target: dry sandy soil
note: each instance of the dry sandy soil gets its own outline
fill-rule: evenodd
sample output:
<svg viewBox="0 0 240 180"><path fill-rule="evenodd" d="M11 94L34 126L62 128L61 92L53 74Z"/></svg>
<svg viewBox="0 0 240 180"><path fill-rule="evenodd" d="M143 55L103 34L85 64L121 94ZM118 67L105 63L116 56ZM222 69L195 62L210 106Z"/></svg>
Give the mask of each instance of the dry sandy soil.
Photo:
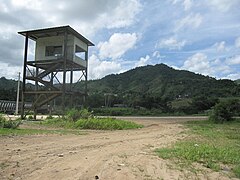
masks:
<svg viewBox="0 0 240 180"><path fill-rule="evenodd" d="M105 180L118 180L167 179L229 179L226 175L206 169L202 171L195 173L185 170L179 171L170 161L161 159L154 154L153 150L160 147L165 147L187 136L182 125L178 122L186 121L186 118L130 118L126 117L122 119L129 119L146 126L142 129L132 130L110 131L84 131L85 135L34 135L12 136L0 136L0 160L1 166L0 179L34 179L45 180L50 179L79 180L92 180L96 179Z"/></svg>

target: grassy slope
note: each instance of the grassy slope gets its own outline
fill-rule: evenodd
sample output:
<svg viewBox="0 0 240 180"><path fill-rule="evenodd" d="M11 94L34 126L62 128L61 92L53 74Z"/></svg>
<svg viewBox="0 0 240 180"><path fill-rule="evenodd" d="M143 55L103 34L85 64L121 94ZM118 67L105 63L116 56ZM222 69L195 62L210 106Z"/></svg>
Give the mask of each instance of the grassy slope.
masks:
<svg viewBox="0 0 240 180"><path fill-rule="evenodd" d="M172 147L167 148L157 149L156 152L160 157L174 160L176 162L179 164L188 166L195 162L199 163L208 168L210 168L216 171L226 170L235 174L236 177L240 178L240 133L240 120L232 123L220 124L214 124L208 121L194 122L189 122L185 125L190 129L189 132L190 136L186 139L173 145Z"/></svg>

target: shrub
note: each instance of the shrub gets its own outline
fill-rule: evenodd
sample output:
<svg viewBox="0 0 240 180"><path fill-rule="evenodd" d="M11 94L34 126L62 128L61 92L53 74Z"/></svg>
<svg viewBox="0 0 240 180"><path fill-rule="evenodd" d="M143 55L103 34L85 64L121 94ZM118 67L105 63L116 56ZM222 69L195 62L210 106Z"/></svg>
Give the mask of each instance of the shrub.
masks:
<svg viewBox="0 0 240 180"><path fill-rule="evenodd" d="M4 118L1 114L0 117L0 128L7 128L16 129L21 123L21 121L17 120L14 121L10 120L6 120L6 118Z"/></svg>
<svg viewBox="0 0 240 180"><path fill-rule="evenodd" d="M28 120L30 121L35 119L34 118L32 115L29 115L27 119Z"/></svg>
<svg viewBox="0 0 240 180"><path fill-rule="evenodd" d="M79 119L87 119L93 116L91 112L90 112L86 109L79 110L75 109L70 109L67 113L67 119L74 121L77 121Z"/></svg>
<svg viewBox="0 0 240 180"><path fill-rule="evenodd" d="M233 120L233 116L237 115L238 112L240 108L240 104L239 100L235 99L230 99L232 100L226 100L219 103L215 105L211 114L210 115L209 119L214 122L217 123L221 123Z"/></svg>

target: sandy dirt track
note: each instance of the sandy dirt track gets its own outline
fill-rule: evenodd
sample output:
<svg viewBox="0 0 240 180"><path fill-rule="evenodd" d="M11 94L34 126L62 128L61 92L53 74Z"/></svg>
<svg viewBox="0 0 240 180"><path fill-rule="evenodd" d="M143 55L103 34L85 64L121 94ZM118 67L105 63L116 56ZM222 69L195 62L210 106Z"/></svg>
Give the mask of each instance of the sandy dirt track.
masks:
<svg viewBox="0 0 240 180"><path fill-rule="evenodd" d="M125 117L122 119L129 119L146 126L142 129L117 131L82 131L87 134L81 135L35 135L13 136L0 136L0 160L1 166L0 179L35 179L39 180L56 179L73 180L77 179L82 180L93 180L97 177L101 180L128 180L135 179L139 180L146 179L222 179L230 179L222 174L211 171L207 169L203 172L197 174L187 171L179 171L172 167L171 162L159 158L154 154L153 150L159 147L164 147L173 143L186 137L183 126L177 122L187 121L186 119L166 118L131 118Z"/></svg>

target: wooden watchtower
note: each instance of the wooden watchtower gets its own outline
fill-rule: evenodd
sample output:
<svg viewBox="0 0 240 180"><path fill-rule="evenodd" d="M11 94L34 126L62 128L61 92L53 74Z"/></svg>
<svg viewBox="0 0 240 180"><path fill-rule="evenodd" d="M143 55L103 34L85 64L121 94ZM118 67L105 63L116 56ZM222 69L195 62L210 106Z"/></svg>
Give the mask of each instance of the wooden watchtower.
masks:
<svg viewBox="0 0 240 180"><path fill-rule="evenodd" d="M72 107L73 103L73 97L80 96L85 97L87 94L87 80L88 58L88 52L89 46L94 46L94 44L69 26L57 27L17 32L25 37L24 61L23 72L22 99L21 115L22 119L25 115L24 109L26 96L32 96L32 106L31 108L34 112L35 119L38 109L44 105L49 104L54 99L61 96L61 100L62 110L65 110L66 104L66 98L70 99L70 103L68 106ZM35 41L35 60L31 61L28 60L28 49L29 39ZM78 79L78 81L84 81L84 91L80 92L74 90L73 83L74 79ZM26 89L26 81L32 81L35 85L35 89L29 90ZM77 77L75 77L77 73Z"/></svg>

